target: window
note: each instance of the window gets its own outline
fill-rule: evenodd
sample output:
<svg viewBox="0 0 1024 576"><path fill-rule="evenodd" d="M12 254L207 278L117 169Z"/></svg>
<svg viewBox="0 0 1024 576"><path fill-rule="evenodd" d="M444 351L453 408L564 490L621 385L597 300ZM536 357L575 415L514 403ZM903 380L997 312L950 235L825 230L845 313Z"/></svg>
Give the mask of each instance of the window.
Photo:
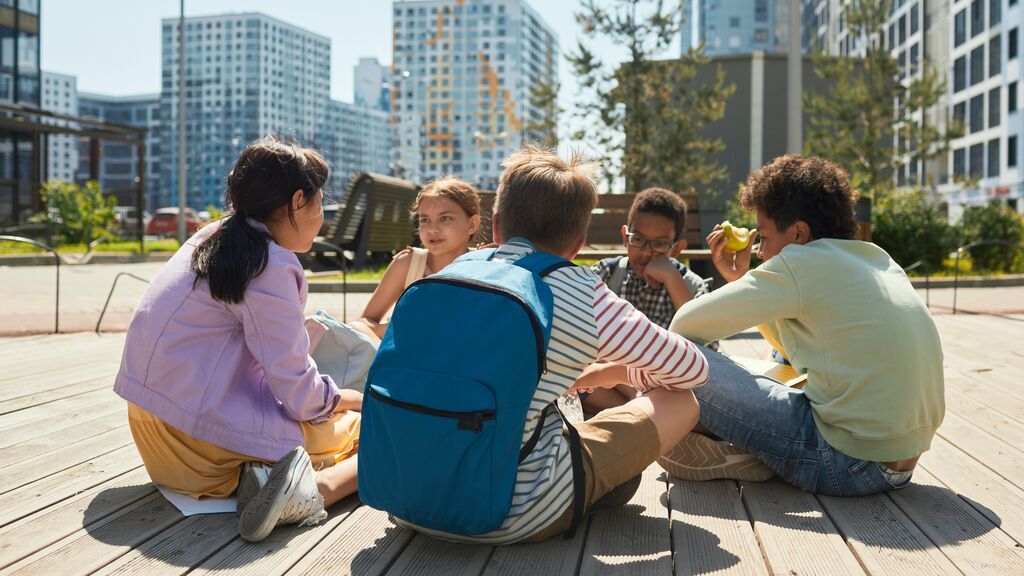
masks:
<svg viewBox="0 0 1024 576"><path fill-rule="evenodd" d="M919 19L918 4L913 4L910 9L910 34L912 35L918 31L919 27Z"/></svg>
<svg viewBox="0 0 1024 576"><path fill-rule="evenodd" d="M985 47L984 44L971 51L970 58L970 85L974 85L985 79L984 56Z"/></svg>
<svg viewBox="0 0 1024 576"><path fill-rule="evenodd" d="M990 0L989 5L989 25L992 26L999 24L1001 17L1001 6L1002 0Z"/></svg>
<svg viewBox="0 0 1024 576"><path fill-rule="evenodd" d="M992 77L1000 74L1001 70L1001 53L1000 36L996 35L989 41L989 71L988 75Z"/></svg>
<svg viewBox="0 0 1024 576"><path fill-rule="evenodd" d="M755 32L755 42L760 43L768 43L768 31L764 29L756 29Z"/></svg>
<svg viewBox="0 0 1024 576"><path fill-rule="evenodd" d="M1000 97L1000 87L997 87L989 92L989 118L988 127L991 128L998 126L1000 123L1000 114L1001 110Z"/></svg>
<svg viewBox="0 0 1024 576"><path fill-rule="evenodd" d="M963 126L966 120L966 102L961 102L954 105L953 110L953 119L954 123Z"/></svg>
<svg viewBox="0 0 1024 576"><path fill-rule="evenodd" d="M1017 102L1018 98L1017 90L1018 86L1017 80L1008 85L1007 97L1008 109L1008 113L1016 111L1018 108Z"/></svg>
<svg viewBox="0 0 1024 576"><path fill-rule="evenodd" d="M1000 170L1000 142L997 138L988 142L988 162L987 177L995 177L999 176Z"/></svg>
<svg viewBox="0 0 1024 576"><path fill-rule="evenodd" d="M1008 60L1014 60L1018 55L1018 28L1013 28L1015 29L1010 30L1008 37L1008 51L1007 56Z"/></svg>
<svg viewBox="0 0 1024 576"><path fill-rule="evenodd" d="M954 46L959 46L966 41L966 10L962 10L955 16L954 23Z"/></svg>
<svg viewBox="0 0 1024 576"><path fill-rule="evenodd" d="M760 22L768 22L768 0L755 0L755 21Z"/></svg>
<svg viewBox="0 0 1024 576"><path fill-rule="evenodd" d="M961 178L966 174L965 166L965 149L958 149L953 151L953 169L954 177Z"/></svg>
<svg viewBox="0 0 1024 576"><path fill-rule="evenodd" d="M964 90L966 87L966 58L962 56L955 60L953 73L954 79L954 92L958 92Z"/></svg>
<svg viewBox="0 0 1024 576"><path fill-rule="evenodd" d="M906 40L906 16L904 15L899 19L898 24L899 42L901 46Z"/></svg>
<svg viewBox="0 0 1024 576"><path fill-rule="evenodd" d="M1016 167L1018 163L1017 158L1018 154L1017 149L1018 136L1010 136L1007 140L1007 167Z"/></svg>
<svg viewBox="0 0 1024 576"><path fill-rule="evenodd" d="M984 7L983 0L973 0L970 9L971 36L972 38L984 31L985 26L984 17Z"/></svg>
<svg viewBox="0 0 1024 576"><path fill-rule="evenodd" d="M740 26L740 18L738 17L730 17L730 27L735 28L739 28Z"/></svg>
<svg viewBox="0 0 1024 576"><path fill-rule="evenodd" d="M970 133L974 133L980 131L984 128L984 95L978 95L970 99L970 108L969 112L970 116Z"/></svg>
<svg viewBox="0 0 1024 576"><path fill-rule="evenodd" d="M984 173L984 144L980 143L971 146L969 150L969 172L971 177L981 177Z"/></svg>

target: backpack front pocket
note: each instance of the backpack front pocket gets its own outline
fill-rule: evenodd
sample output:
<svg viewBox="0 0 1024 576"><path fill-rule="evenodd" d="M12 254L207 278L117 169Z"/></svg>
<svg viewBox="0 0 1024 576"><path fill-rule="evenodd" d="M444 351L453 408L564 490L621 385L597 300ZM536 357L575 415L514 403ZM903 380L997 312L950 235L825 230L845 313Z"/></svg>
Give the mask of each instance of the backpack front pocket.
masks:
<svg viewBox="0 0 1024 576"><path fill-rule="evenodd" d="M361 499L370 506L381 509L418 526L459 534L480 534L499 528L510 508L516 463L496 462L493 448L497 415L494 392L482 382L451 375L403 367L385 367L372 376L363 405L363 434L360 439L359 490Z"/></svg>

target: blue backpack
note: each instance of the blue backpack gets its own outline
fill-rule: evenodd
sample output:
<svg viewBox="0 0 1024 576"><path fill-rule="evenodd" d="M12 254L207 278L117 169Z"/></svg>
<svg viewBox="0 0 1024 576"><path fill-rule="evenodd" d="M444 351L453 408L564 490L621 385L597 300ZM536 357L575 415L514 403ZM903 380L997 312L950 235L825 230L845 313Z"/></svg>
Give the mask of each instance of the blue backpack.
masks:
<svg viewBox="0 0 1024 576"><path fill-rule="evenodd" d="M510 510L519 462L533 450L541 425L526 443L522 442L527 412L544 369L553 313L553 296L542 276L572 263L550 254L534 252L513 263L492 260L494 249L471 252L438 273L412 283L400 298L368 376L362 411L358 468L359 496L364 503L415 525L454 534L471 535L487 533L501 527Z"/></svg>

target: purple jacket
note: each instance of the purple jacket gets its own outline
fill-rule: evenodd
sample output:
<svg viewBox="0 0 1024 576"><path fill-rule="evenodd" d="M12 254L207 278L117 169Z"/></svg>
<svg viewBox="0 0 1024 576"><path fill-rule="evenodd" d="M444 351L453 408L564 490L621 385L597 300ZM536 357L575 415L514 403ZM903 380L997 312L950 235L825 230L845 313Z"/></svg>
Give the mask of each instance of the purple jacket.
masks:
<svg viewBox="0 0 1024 576"><path fill-rule="evenodd" d="M197 284L189 262L196 247L221 224L215 222L203 228L184 245L156 275L141 299L130 323L121 365L114 387L116 393L188 435L234 451L264 459L276 460L304 441L299 421L324 421L331 416L340 399L335 383L327 375L321 375L308 355L309 343L303 320L308 287L297 256L270 240L267 267L249 283L242 304L229 304L213 299L206 281ZM249 220L257 229L267 230L262 224Z"/></svg>

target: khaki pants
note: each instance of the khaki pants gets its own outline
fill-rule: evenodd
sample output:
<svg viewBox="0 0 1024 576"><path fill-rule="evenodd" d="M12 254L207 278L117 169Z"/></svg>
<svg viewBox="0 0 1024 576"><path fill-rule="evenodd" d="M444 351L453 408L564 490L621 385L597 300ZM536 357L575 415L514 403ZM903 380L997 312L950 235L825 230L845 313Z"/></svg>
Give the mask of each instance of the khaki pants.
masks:
<svg viewBox="0 0 1024 576"><path fill-rule="evenodd" d="M129 402L128 411L130 429L146 469L153 482L196 498L211 497L217 498L230 496L237 489L242 463L254 461L271 462L229 450L190 436L165 423L149 412ZM317 424L301 422L305 447L310 456L314 469L329 467L357 453L361 414L353 411L335 413L330 420Z"/></svg>

